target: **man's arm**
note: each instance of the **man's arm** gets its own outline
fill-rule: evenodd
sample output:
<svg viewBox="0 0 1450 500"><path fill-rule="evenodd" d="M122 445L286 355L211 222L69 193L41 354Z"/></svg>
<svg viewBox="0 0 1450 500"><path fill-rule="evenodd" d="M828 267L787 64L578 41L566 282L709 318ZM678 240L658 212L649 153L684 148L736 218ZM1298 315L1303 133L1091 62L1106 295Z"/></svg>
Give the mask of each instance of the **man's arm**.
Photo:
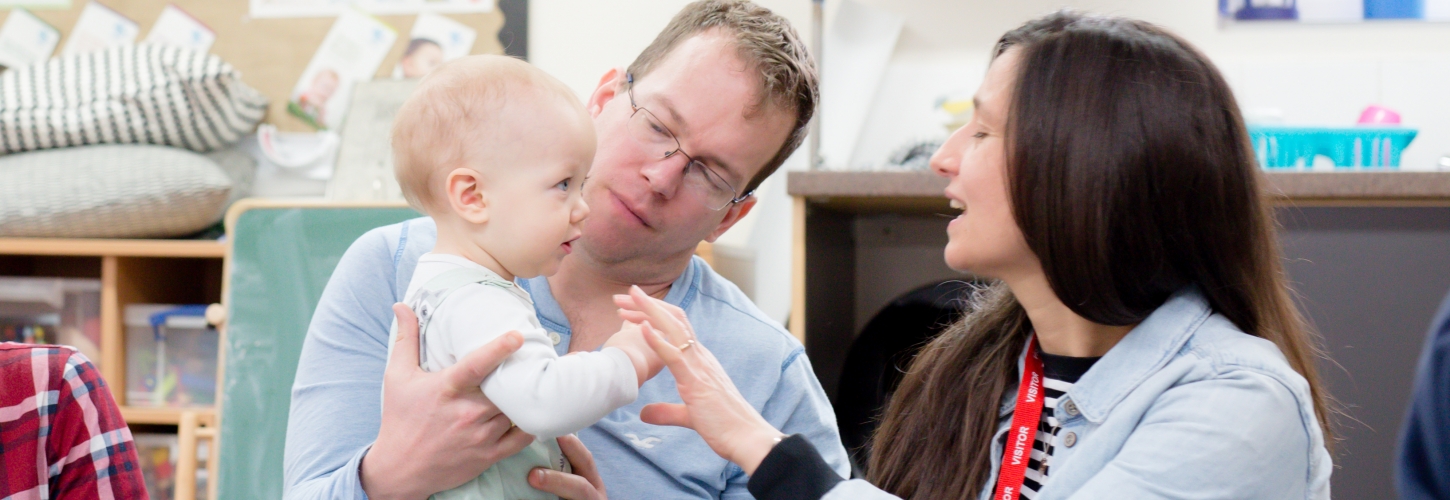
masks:
<svg viewBox="0 0 1450 500"><path fill-rule="evenodd" d="M1396 479L1401 498L1408 500L1443 498L1450 493L1450 296L1447 297L1429 333L1421 360L1401 438Z"/></svg>
<svg viewBox="0 0 1450 500"><path fill-rule="evenodd" d="M475 351L444 371L426 374L418 366L417 319L406 306L394 303L396 292L393 241L399 241L398 231L407 231L407 223L369 232L352 245L339 263L325 289L306 338L294 386L284 463L285 498L419 498L461 484L528 445L534 438L515 428L484 396L478 385L522 342L518 334L507 334ZM386 359L388 330L394 312L399 313L397 342L392 362ZM387 384L387 400L380 403L380 393Z"/></svg>
<svg viewBox="0 0 1450 500"><path fill-rule="evenodd" d="M766 403L761 413L769 422L786 435L800 434L812 444L832 470L844 478L850 478L851 472L848 455L841 441L834 411L817 378L803 348L797 347L782 363L780 380L775 392ZM752 499L746 487L750 478L737 467L722 498Z"/></svg>
<svg viewBox="0 0 1450 500"><path fill-rule="evenodd" d="M380 394L386 362L388 329L392 319L391 305L396 302L394 253L385 234L392 227L370 231L353 243L340 260L324 290L304 341L293 388L284 460L285 498L365 498L357 472L365 450L376 439L381 420Z"/></svg>
<svg viewBox="0 0 1450 500"><path fill-rule="evenodd" d="M49 485L51 493L59 500L105 498L146 499L147 495L136 450L130 432L97 368L82 355L68 348L59 348L61 354L32 358L32 363L49 361L63 366L47 367L61 377L52 377L52 389L58 394L54 414L49 416L49 435L46 439L51 470Z"/></svg>

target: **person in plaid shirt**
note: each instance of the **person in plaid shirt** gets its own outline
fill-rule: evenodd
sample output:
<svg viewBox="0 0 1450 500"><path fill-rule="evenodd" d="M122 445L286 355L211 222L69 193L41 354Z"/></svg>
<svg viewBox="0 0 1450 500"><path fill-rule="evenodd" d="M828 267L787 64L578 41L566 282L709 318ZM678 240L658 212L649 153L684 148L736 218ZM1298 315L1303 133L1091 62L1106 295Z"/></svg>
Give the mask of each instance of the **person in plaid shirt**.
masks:
<svg viewBox="0 0 1450 500"><path fill-rule="evenodd" d="M74 500L97 499L148 499L132 436L97 368L74 348L60 346L0 343L0 471L0 499L59 499Z"/></svg>

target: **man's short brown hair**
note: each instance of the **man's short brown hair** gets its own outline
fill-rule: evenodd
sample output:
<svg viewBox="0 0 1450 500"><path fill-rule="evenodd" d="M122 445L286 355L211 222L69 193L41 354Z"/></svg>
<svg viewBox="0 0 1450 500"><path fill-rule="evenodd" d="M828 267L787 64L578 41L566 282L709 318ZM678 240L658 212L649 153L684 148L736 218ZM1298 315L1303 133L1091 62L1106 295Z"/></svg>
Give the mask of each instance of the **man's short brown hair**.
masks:
<svg viewBox="0 0 1450 500"><path fill-rule="evenodd" d="M802 144L819 98L818 81L815 64L804 43L788 21L768 9L745 0L703 0L688 4L626 70L637 79L644 77L681 42L695 35L714 29L722 29L734 36L741 57L756 69L761 79L761 99L753 107L770 102L784 110L795 112L796 118L791 134L774 156L749 182L740 194L751 192L780 166Z"/></svg>

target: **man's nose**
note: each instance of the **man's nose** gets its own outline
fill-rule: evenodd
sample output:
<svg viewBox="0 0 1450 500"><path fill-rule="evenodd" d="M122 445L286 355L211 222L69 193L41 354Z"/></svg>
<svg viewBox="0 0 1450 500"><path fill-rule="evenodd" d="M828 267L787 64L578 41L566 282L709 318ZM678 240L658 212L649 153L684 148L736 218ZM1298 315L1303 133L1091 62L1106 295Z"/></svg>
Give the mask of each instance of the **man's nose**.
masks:
<svg viewBox="0 0 1450 500"><path fill-rule="evenodd" d="M677 192L682 182L685 168L690 159L677 152L667 158L654 160L642 168L641 172L647 180L652 191L667 199L671 199Z"/></svg>

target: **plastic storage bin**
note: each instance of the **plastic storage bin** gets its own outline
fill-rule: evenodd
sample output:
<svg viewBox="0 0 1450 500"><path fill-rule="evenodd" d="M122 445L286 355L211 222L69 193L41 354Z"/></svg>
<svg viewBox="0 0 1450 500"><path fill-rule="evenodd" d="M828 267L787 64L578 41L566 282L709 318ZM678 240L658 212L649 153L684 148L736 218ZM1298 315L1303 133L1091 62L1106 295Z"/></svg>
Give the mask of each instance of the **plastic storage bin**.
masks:
<svg viewBox="0 0 1450 500"><path fill-rule="evenodd" d="M98 366L100 362L100 280L93 279L15 277L0 277L0 341L5 341L41 344L59 344L73 346Z"/></svg>
<svg viewBox="0 0 1450 500"><path fill-rule="evenodd" d="M215 399L218 345L218 333L207 324L204 316L205 306L189 305L133 304L125 308L127 356L127 404L132 406L175 407L212 405Z"/></svg>
<svg viewBox="0 0 1450 500"><path fill-rule="evenodd" d="M179 440L177 434L163 434L137 433L133 436L146 488L150 497L154 499L173 499L176 477L176 463L179 456ZM207 469L200 467L197 471L198 491L201 495L206 491ZM199 441L198 446L198 461L205 462L208 458L208 441Z"/></svg>
<svg viewBox="0 0 1450 500"><path fill-rule="evenodd" d="M1346 127L1342 128L1314 127L1255 126L1248 129L1257 156L1264 168L1312 168L1316 156L1325 156L1333 162L1336 168L1366 167L1395 168L1399 167L1401 154L1418 133L1416 129L1396 127Z"/></svg>

